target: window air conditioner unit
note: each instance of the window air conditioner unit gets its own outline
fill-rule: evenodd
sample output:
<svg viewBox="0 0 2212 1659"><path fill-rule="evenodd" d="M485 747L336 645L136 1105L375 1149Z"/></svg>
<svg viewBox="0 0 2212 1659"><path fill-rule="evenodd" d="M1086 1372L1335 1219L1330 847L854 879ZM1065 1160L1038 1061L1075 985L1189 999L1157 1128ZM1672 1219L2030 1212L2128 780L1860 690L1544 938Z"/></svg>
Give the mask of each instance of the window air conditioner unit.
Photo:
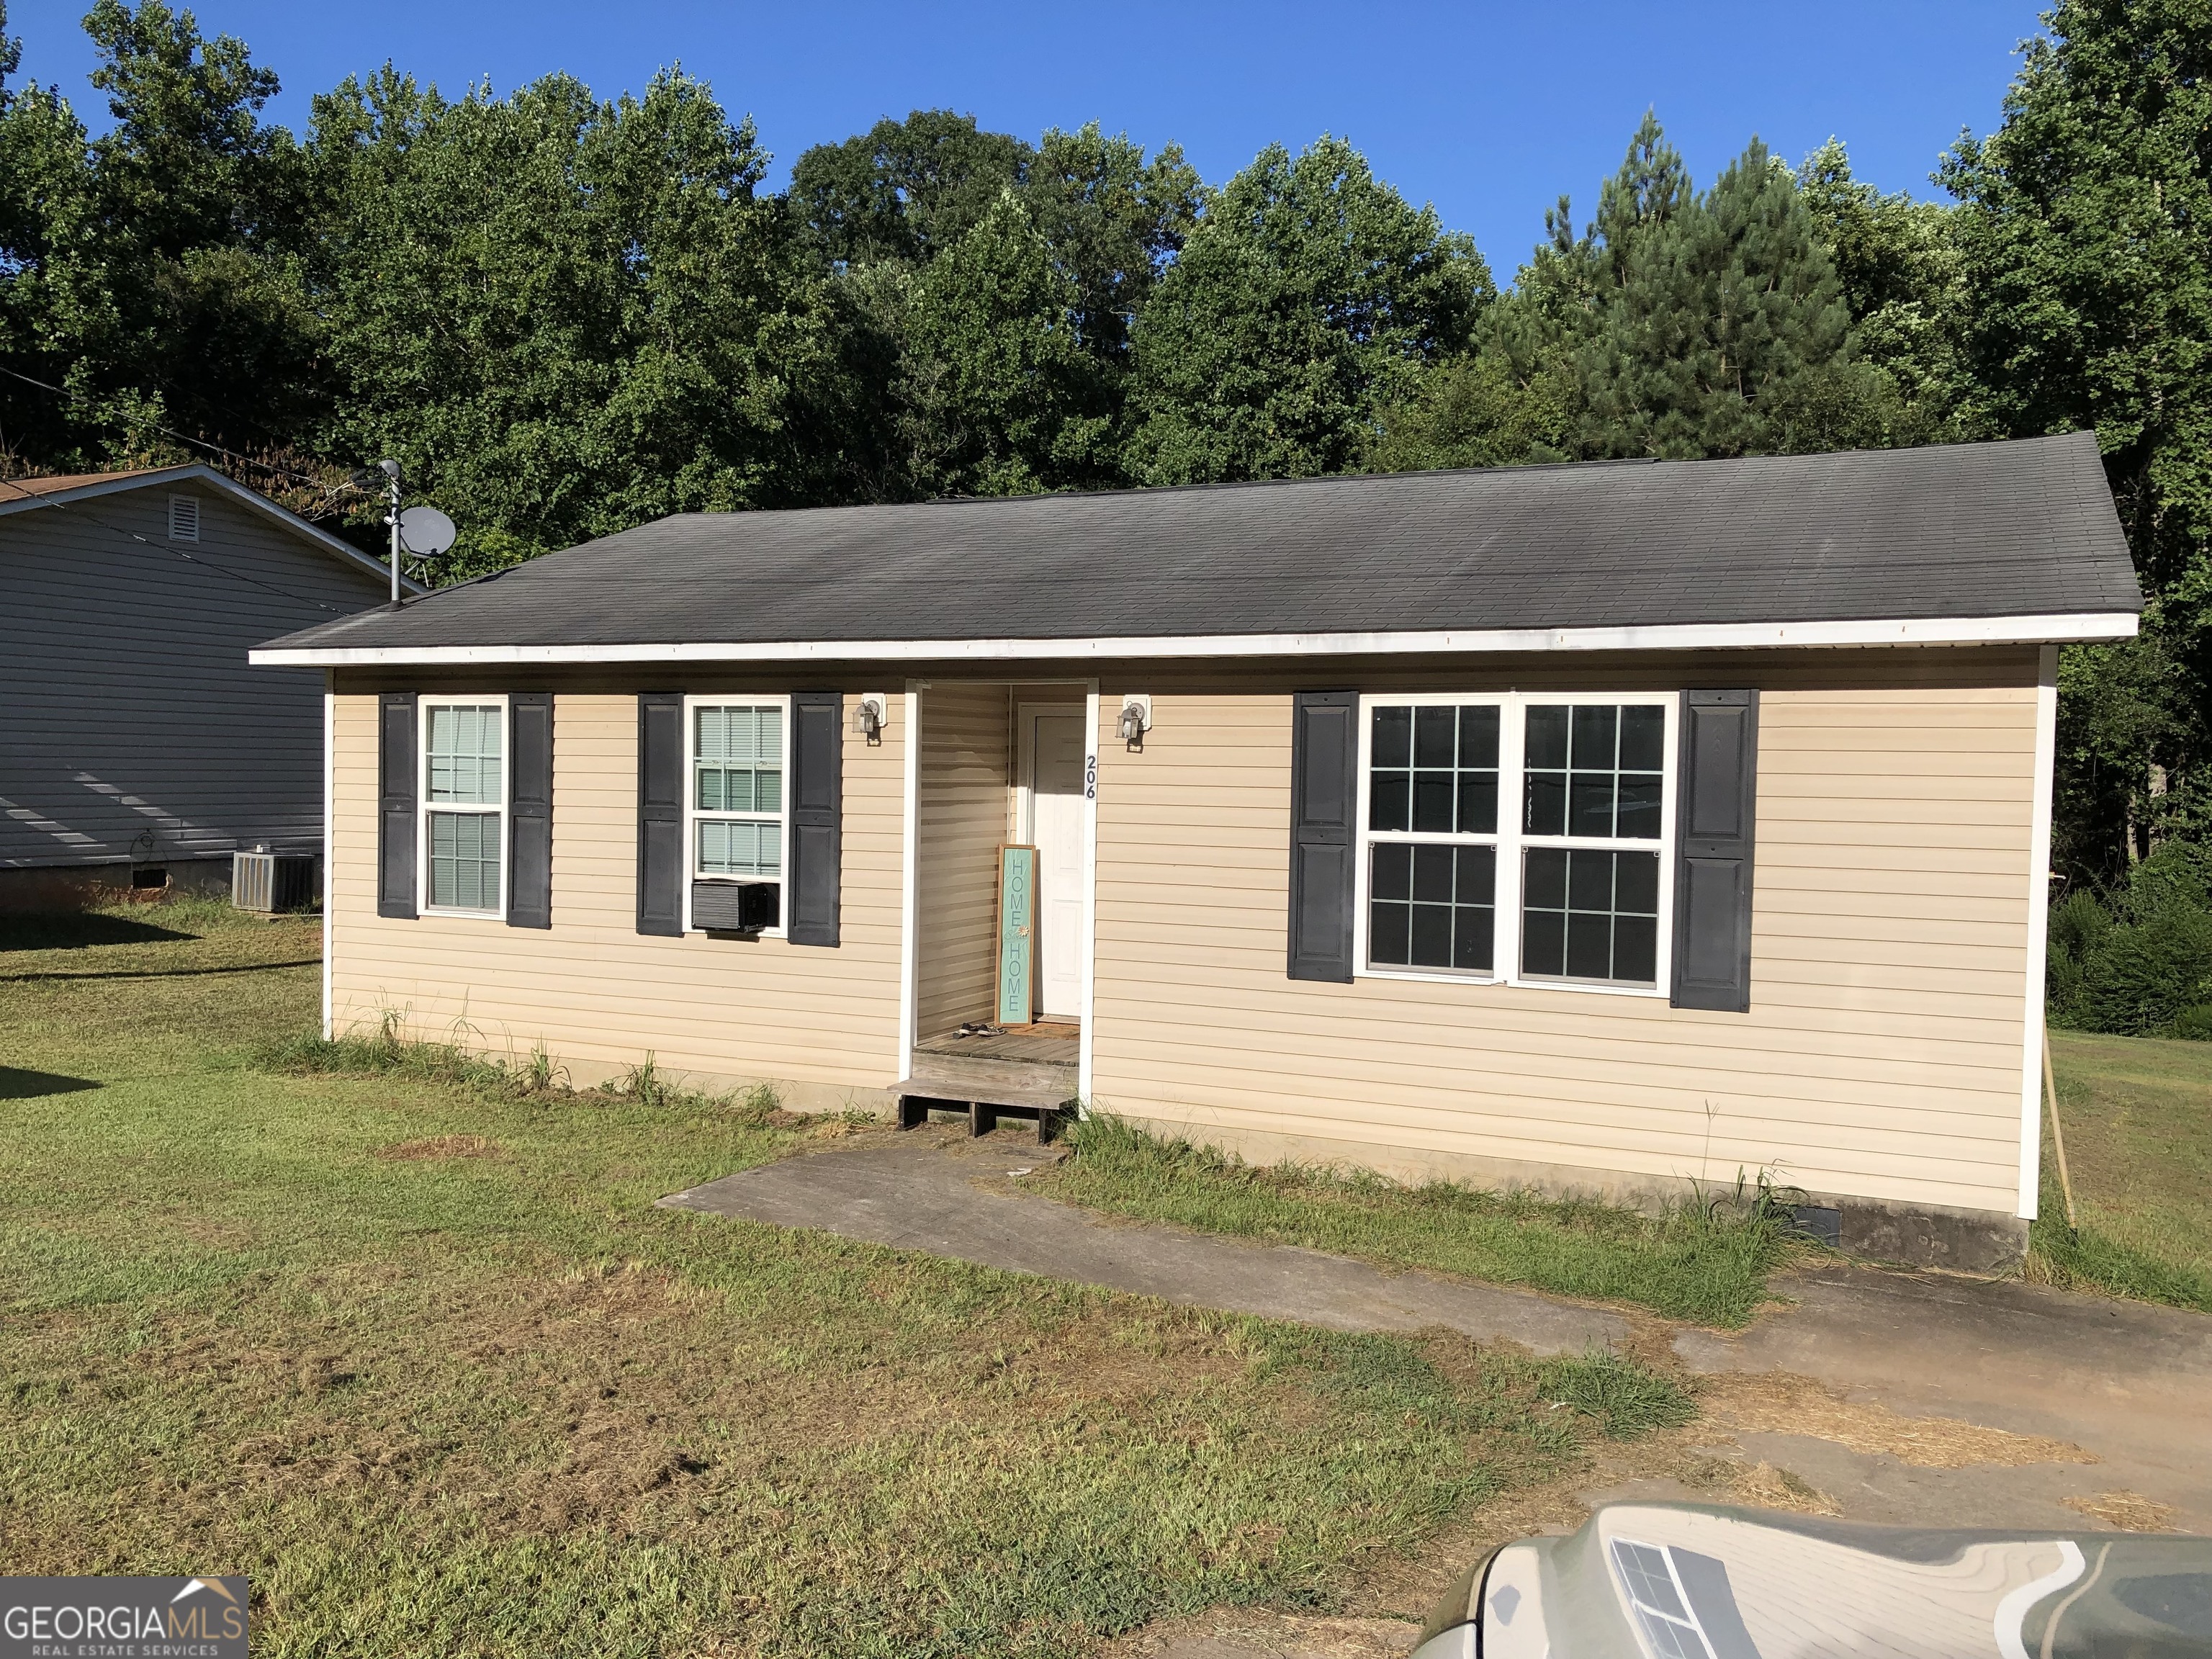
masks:
<svg viewBox="0 0 2212 1659"><path fill-rule="evenodd" d="M755 933L779 925L781 883L772 880L741 880L694 881L691 896L691 924L702 931Z"/></svg>

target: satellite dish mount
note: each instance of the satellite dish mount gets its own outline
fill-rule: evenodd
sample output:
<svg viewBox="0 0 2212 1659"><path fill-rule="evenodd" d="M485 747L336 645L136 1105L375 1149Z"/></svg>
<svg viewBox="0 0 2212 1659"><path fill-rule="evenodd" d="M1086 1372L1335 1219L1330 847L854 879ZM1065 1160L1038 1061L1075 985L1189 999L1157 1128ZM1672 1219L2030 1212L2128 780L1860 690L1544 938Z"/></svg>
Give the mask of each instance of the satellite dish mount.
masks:
<svg viewBox="0 0 2212 1659"><path fill-rule="evenodd" d="M395 605L402 602L402 566L406 554L425 560L443 554L453 546L459 535L453 520L441 510L424 504L402 508L401 469L398 460L387 459L378 463L386 479L387 513L386 521L390 529L391 601Z"/></svg>

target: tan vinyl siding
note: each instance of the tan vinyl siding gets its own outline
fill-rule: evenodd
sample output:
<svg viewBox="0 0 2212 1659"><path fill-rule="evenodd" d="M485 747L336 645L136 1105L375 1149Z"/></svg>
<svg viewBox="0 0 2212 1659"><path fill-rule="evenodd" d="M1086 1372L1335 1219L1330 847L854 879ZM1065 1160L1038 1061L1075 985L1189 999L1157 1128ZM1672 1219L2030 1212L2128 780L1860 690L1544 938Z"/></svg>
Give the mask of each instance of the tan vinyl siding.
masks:
<svg viewBox="0 0 2212 1659"><path fill-rule="evenodd" d="M1156 723L1140 755L1102 732L1093 1097L1103 1108L1238 1139L1395 1148L1440 1159L1596 1172L1645 1185L1760 1172L1816 1192L2010 1212L2016 1199L2035 696L2032 652L1837 653L1696 663L1535 664L1441 673L1408 665L1342 678L1326 672L1238 689L1216 674L1179 690L1168 676L1149 677ZM1285 976L1286 848L1291 759L1290 691L1296 684L1444 689L1759 684L1762 690L1751 1012L1675 1011L1662 998L1362 976L1351 985L1295 982Z"/></svg>
<svg viewBox="0 0 2212 1659"><path fill-rule="evenodd" d="M157 484L0 514L0 869L221 858L261 842L285 851L319 852L322 840L322 676L316 671L252 668L247 651L274 637L375 605L384 597L380 578L200 483ZM167 540L170 495L191 495L200 502L198 541Z"/></svg>
<svg viewBox="0 0 2212 1659"><path fill-rule="evenodd" d="M343 1031L396 1009L419 1036L460 1039L491 1053L526 1054L540 1042L581 1081L594 1081L652 1055L664 1073L797 1085L798 1104L836 1105L841 1091L880 1090L902 1076L898 1052L903 702L893 698L882 744L872 747L848 732L845 741L841 946L818 949L781 941L647 937L635 932L637 708L635 692L556 689L551 932L446 915L395 921L376 916L376 697L349 689L337 697L332 939L334 1026ZM526 676L493 686L479 678L465 689L541 690L550 678ZM750 684L691 686L697 690L789 689ZM428 692L464 687L427 680L411 688Z"/></svg>
<svg viewBox="0 0 2212 1659"><path fill-rule="evenodd" d="M1672 1189L1762 1171L1818 1194L2011 1213L2017 1198L2036 698L2033 650L1994 648L1493 658L1477 669L1434 660L1102 667L1091 1096L1097 1105L1229 1141L1523 1178ZM897 1079L904 700L896 699L880 747L847 736L842 948L638 936L634 930L636 692L796 690L757 671L673 675L616 668L339 677L334 993L341 1027L401 1008L415 1031L525 1053L539 1040L586 1080L652 1055L667 1070L796 1084L817 1104ZM1747 1015L1673 1010L1663 997L1366 977L1344 986L1285 977L1291 693L1297 688L1674 690L1686 685L1762 689L1752 1008ZM455 918L380 921L374 913L375 690L556 691L552 933ZM925 745L920 762L916 1024L925 1033L990 1009L994 848L1009 836L1010 708L1043 664L987 684L922 664ZM1155 724L1136 754L1112 730L1121 690L1151 693ZM878 674L829 668L808 683L860 684Z"/></svg>
<svg viewBox="0 0 2212 1659"><path fill-rule="evenodd" d="M991 1016L995 1000L996 852L1007 841L1013 728L1006 684L932 685L921 695L921 740L917 791L920 854L918 866L917 1031L925 1036Z"/></svg>

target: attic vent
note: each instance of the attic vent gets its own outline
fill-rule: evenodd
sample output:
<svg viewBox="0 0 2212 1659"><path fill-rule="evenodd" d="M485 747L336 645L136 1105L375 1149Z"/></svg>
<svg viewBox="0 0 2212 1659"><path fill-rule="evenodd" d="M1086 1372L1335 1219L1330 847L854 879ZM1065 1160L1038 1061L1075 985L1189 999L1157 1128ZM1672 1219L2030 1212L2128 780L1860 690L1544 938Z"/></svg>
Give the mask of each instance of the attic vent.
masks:
<svg viewBox="0 0 2212 1659"><path fill-rule="evenodd" d="M200 538L200 501L195 495L173 495L168 497L168 539L179 541L197 542Z"/></svg>

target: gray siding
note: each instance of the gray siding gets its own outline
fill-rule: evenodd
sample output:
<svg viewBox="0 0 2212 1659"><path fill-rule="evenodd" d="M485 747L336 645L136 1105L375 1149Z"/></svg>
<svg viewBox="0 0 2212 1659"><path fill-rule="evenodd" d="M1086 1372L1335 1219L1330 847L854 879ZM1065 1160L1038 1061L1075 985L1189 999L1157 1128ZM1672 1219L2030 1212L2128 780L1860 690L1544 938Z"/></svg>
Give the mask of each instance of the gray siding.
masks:
<svg viewBox="0 0 2212 1659"><path fill-rule="evenodd" d="M264 841L281 849L319 850L322 807L322 676L317 672L249 668L248 648L284 633L380 602L378 580L209 489L185 481L0 515L0 869L214 857ZM185 492L201 500L201 539L196 544L167 541L167 498Z"/></svg>

